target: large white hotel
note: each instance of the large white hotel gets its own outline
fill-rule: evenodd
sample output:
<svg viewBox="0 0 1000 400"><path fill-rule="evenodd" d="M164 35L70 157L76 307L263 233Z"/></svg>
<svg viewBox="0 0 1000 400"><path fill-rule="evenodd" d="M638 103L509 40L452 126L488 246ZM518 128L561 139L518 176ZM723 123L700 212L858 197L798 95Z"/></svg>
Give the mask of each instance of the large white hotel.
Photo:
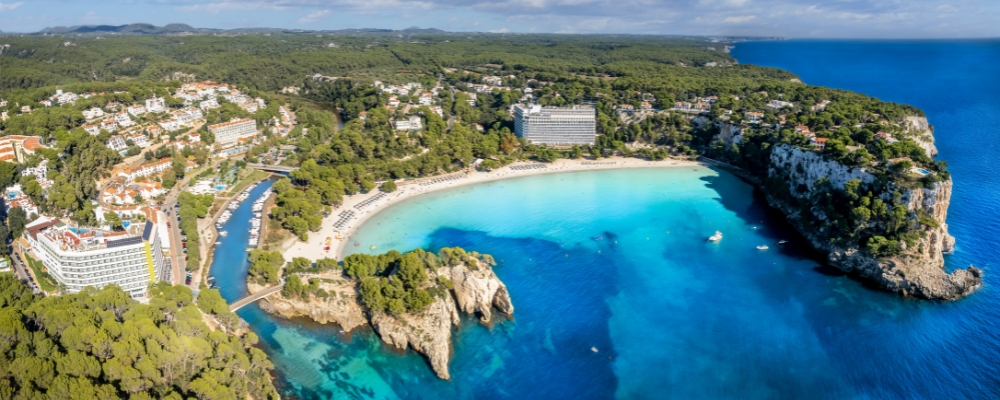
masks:
<svg viewBox="0 0 1000 400"><path fill-rule="evenodd" d="M111 232L71 227L57 220L39 220L25 227L25 236L35 256L40 259L49 274L70 293L76 293L88 286L100 288L110 284L117 284L133 298L146 298L149 284L162 279L169 280L171 271L161 243L162 230L151 220L131 225L122 232Z"/></svg>
<svg viewBox="0 0 1000 400"><path fill-rule="evenodd" d="M215 142L219 144L224 148L229 148L235 146L242 139L246 140L257 135L256 122L254 119L233 119L232 121L209 126L209 130L215 137Z"/></svg>
<svg viewBox="0 0 1000 400"><path fill-rule="evenodd" d="M536 144L559 145L594 145L596 134L596 109L590 106L554 107L542 107L538 105L523 105L519 104L514 106L515 132L517 136Z"/></svg>

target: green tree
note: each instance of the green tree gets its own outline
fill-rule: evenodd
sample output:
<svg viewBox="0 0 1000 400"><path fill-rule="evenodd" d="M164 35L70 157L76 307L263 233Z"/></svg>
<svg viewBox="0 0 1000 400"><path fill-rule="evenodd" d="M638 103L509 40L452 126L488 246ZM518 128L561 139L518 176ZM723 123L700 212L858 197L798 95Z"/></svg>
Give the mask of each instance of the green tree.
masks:
<svg viewBox="0 0 1000 400"><path fill-rule="evenodd" d="M397 188L397 186L394 180L390 179L381 185L381 190L384 192L389 193L394 192Z"/></svg>

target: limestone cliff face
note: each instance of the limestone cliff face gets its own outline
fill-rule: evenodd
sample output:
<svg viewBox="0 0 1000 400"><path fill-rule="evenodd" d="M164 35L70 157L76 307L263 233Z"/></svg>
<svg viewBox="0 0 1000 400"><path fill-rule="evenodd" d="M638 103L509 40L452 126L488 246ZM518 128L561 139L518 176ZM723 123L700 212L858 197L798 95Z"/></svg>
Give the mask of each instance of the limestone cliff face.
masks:
<svg viewBox="0 0 1000 400"><path fill-rule="evenodd" d="M375 330L386 343L404 350L408 346L427 357L437 376L443 379L450 379L448 364L451 354L451 327L459 324L459 310L469 315L479 315L482 323L491 321L493 307L510 318L513 314L514 309L506 287L493 272L490 266L483 262L472 262L455 266L444 266L430 273L432 280L442 276L452 282L453 288L447 297L439 298L427 309L417 314L406 314L398 317L380 313L372 316L372 325Z"/></svg>
<svg viewBox="0 0 1000 400"><path fill-rule="evenodd" d="M286 318L307 317L322 324L335 323L348 332L368 322L365 312L358 300L359 296L357 287L352 280L348 280L339 276L331 276L321 278L320 287L330 295L325 299L310 295L309 300L297 299L285 299L279 293L260 301L261 308L270 313L279 315ZM251 293L261 290L259 286L249 283Z"/></svg>
<svg viewBox="0 0 1000 400"><path fill-rule="evenodd" d="M454 287L453 292L461 311L470 315L479 314L481 322L489 322L492 317L491 309L495 307L499 311L509 316L513 314L514 309L506 287L497 277L490 267L480 263L471 269L465 264L452 267L443 267L437 272L450 280Z"/></svg>
<svg viewBox="0 0 1000 400"><path fill-rule="evenodd" d="M920 145L931 158L935 157L939 151L936 148L933 128L925 117L910 116L906 118L905 123L906 135Z"/></svg>
<svg viewBox="0 0 1000 400"><path fill-rule="evenodd" d="M772 196L767 196L771 205L783 210L793 224L816 248L827 253L830 264L849 272L855 272L864 277L876 281L885 289L906 295L929 299L955 300L972 293L981 286L981 272L974 267L949 273L944 270L943 254L953 250L955 239L948 234L946 221L952 186L951 180L935 184L934 189L900 189L902 200L913 216L919 210L925 210L937 223L938 227L926 228L926 235L920 238L915 246L908 247L898 256L879 259L857 248L842 248L831 244L827 233L815 227L803 225L798 209ZM875 176L859 168L850 168L836 162L826 160L816 152L806 151L787 145L778 145L772 152L769 179L777 178L784 182L792 196L805 200L812 196L816 179L826 176L835 188L842 189L847 181L854 179L870 182L875 181ZM822 211L814 208L808 212L825 220Z"/></svg>
<svg viewBox="0 0 1000 400"><path fill-rule="evenodd" d="M442 379L451 379L448 367L451 355L451 341L452 327L458 325L460 321L457 309L452 298L438 298L425 310L418 314L405 314L398 317L381 313L372 316L371 322L374 329L382 339L386 343L400 349L405 349L409 346L426 357L437 376Z"/></svg>

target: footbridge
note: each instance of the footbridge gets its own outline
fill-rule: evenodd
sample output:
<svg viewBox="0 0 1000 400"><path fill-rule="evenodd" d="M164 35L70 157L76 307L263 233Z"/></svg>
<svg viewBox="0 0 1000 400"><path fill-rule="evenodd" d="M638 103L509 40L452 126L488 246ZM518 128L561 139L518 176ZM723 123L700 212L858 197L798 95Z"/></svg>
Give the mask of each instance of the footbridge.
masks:
<svg viewBox="0 0 1000 400"><path fill-rule="evenodd" d="M238 300L230 305L230 309L234 312L243 307L256 301L277 293L281 291L284 285L282 283L277 285L270 287L260 292L252 294Z"/></svg>
<svg viewBox="0 0 1000 400"><path fill-rule="evenodd" d="M290 172L298 168L295 167L279 165L268 165L257 163L248 163L247 166L248 167L265 171L272 172Z"/></svg>

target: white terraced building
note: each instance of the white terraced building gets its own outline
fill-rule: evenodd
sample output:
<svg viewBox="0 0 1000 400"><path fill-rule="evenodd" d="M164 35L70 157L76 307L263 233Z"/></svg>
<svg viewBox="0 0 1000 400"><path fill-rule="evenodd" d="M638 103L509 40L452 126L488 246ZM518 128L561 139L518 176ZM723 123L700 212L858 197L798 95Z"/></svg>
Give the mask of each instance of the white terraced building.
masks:
<svg viewBox="0 0 1000 400"><path fill-rule="evenodd" d="M112 284L118 285L133 298L146 298L149 284L169 276L170 269L160 243L160 230L153 221L131 225L125 232L111 232L89 231L72 228L60 222L49 222L26 227L25 234L35 255L40 258L50 275L70 293L76 293L89 286L99 288Z"/></svg>
<svg viewBox="0 0 1000 400"><path fill-rule="evenodd" d="M594 145L596 134L596 109L590 106L554 107L542 107L538 105L525 105L519 104L514 106L515 132L517 136L536 144L561 145Z"/></svg>
<svg viewBox="0 0 1000 400"><path fill-rule="evenodd" d="M209 130L215 137L215 142L220 144L224 148L228 148L232 147L237 143L239 139L257 136L256 121L252 119L234 119L228 122L209 126Z"/></svg>

